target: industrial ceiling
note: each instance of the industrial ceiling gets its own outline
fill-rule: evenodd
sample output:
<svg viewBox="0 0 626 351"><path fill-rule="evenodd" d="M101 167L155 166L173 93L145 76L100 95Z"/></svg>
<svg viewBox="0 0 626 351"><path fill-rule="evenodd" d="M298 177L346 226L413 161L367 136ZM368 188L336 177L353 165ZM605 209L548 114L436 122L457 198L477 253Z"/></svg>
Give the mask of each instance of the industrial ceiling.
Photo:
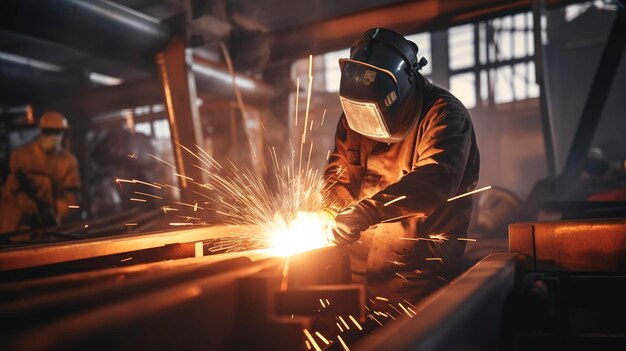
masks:
<svg viewBox="0 0 626 351"><path fill-rule="evenodd" d="M206 81L198 84L201 91L216 92L223 91L216 82L216 75L226 72L220 65L223 57L218 43L223 41L229 49L237 71L251 78L262 78L268 67L290 64L297 58L345 47L363 30L376 26L384 26L406 33L430 30L506 12L519 11L530 7L532 1L477 0L472 2L432 0L409 1L391 0L307 1L276 0L262 1L247 0L219 1L197 0L118 0L114 1L96 0L7 0L0 3L0 106L8 107L23 104L39 104L70 98L100 86L155 80L154 56L166 47L173 35L185 35L197 58L212 67L208 79L206 69L194 67L196 78L204 72ZM564 1L547 1L551 7Z"/></svg>

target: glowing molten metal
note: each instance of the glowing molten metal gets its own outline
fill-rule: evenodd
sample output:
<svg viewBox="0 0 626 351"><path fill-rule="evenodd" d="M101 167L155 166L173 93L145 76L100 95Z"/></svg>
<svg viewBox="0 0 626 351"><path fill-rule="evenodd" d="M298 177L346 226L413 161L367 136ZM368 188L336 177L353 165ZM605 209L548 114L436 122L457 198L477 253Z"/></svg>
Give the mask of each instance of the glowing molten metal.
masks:
<svg viewBox="0 0 626 351"><path fill-rule="evenodd" d="M273 228L270 234L270 245L268 249L269 254L286 257L299 253L332 245L328 239L328 235L331 219L313 212L308 212L300 211L293 220L287 223L283 217L278 213L275 214Z"/></svg>

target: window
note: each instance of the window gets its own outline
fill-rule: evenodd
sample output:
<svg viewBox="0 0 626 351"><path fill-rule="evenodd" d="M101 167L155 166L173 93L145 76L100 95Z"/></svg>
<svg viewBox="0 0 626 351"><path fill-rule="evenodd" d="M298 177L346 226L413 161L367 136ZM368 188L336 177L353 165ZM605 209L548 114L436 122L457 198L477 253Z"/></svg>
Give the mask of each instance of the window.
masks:
<svg viewBox="0 0 626 351"><path fill-rule="evenodd" d="M323 55L324 69L325 88L327 92L338 92L340 83L341 73L338 62L340 58L348 58L350 54L350 49L343 49L336 51L330 52Z"/></svg>
<svg viewBox="0 0 626 351"><path fill-rule="evenodd" d="M539 88L535 81L533 18L531 12L526 12L501 17L481 22L453 27L448 30L448 47L450 76L449 80L451 92L463 102L467 108L472 108L479 104L498 104L538 97L539 93Z"/></svg>
<svg viewBox="0 0 626 351"><path fill-rule="evenodd" d="M153 123L154 136L158 139L170 139L171 136L170 131L168 120L164 119L160 119L162 120L157 120L151 123Z"/></svg>
<svg viewBox="0 0 626 351"><path fill-rule="evenodd" d="M152 135L151 124L150 122L142 122L140 123L136 123L134 127L134 131L137 133L141 133L146 135L148 136Z"/></svg>
<svg viewBox="0 0 626 351"><path fill-rule="evenodd" d="M421 69L421 75L427 76L432 73L432 69L433 65L431 51L431 37L430 33L426 32L427 33L422 33L410 35L406 36L406 39L412 41L418 45L418 61L421 57L425 57L428 61L428 64Z"/></svg>
<svg viewBox="0 0 626 351"><path fill-rule="evenodd" d="M474 55L474 24L469 24L460 26L453 27L448 30L448 35L449 67L451 70L455 70L475 66Z"/></svg>

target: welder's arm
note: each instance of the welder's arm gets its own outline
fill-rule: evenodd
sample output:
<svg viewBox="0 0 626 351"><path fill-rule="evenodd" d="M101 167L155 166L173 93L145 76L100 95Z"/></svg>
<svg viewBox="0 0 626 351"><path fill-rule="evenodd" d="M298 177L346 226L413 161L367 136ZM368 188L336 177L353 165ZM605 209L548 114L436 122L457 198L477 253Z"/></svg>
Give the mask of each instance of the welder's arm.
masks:
<svg viewBox="0 0 626 351"><path fill-rule="evenodd" d="M6 198L15 206L25 213L32 214L39 212L37 204L22 188L17 174L22 168L22 166L17 158L12 155L10 158L10 173L5 183L4 190Z"/></svg>
<svg viewBox="0 0 626 351"><path fill-rule="evenodd" d="M399 220L404 216L428 216L439 206L455 195L458 191L469 156L471 145L471 126L468 118L461 116L450 116L447 109L441 109L435 115L430 117L423 127L425 129L416 147L415 153L420 156L412 170L397 182L387 187L370 198L364 199L342 211L335 219L332 228L332 240L337 244L347 244L357 241L360 237L360 232L385 220ZM403 196L407 197L394 203L390 202Z"/></svg>
<svg viewBox="0 0 626 351"><path fill-rule="evenodd" d="M328 199L328 203L337 209L343 208L355 202L355 200L350 191L350 179L348 171L347 152L347 138L346 119L342 115L337 128L335 138L335 146L334 150L329 157L329 162L324 172L325 187L322 194Z"/></svg>
<svg viewBox="0 0 626 351"><path fill-rule="evenodd" d="M415 152L419 157L412 170L397 182L387 187L370 198L365 200L375 209L380 220L387 220L408 215L420 215L429 216L435 209L460 192L464 192L470 189L459 189L471 149L472 137L470 120L466 117L452 115L449 109L442 108L424 125L425 129L421 138L416 146ZM407 196L404 199L385 206L383 205L401 196Z"/></svg>

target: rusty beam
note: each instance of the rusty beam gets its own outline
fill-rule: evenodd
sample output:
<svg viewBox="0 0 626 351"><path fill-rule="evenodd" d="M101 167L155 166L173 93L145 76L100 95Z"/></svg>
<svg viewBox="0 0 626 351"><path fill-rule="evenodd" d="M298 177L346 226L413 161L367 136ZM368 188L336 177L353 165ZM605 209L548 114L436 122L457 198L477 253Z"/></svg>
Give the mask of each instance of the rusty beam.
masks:
<svg viewBox="0 0 626 351"><path fill-rule="evenodd" d="M529 10L532 2L528 0L509 1L505 0L496 1L490 0L458 1L423 0L421 1L409 1L385 7L359 12L314 23L306 26L290 28L266 34L257 34L266 36L269 40L271 56L269 60L271 64L278 64L311 54L317 54L348 47L362 33L366 30L373 27L385 27L406 35L421 32L443 29L452 26L497 16L502 14ZM547 1L547 6L552 7L571 2L562 0Z"/></svg>
<svg viewBox="0 0 626 351"><path fill-rule="evenodd" d="M626 218L610 219L575 220L548 222L537 222L515 223L509 225L509 250L527 256L527 267L534 270L545 271L622 272L626 272Z"/></svg>
<svg viewBox="0 0 626 351"><path fill-rule="evenodd" d="M159 73L162 83L163 93L170 127L172 142L180 188L182 189L181 195L184 202L195 203L190 189L192 182L203 184L204 175L198 168L191 166L197 161L183 148L195 149L196 145L202 149L204 145L201 123L197 103L197 96L195 83L190 65L190 53L186 48L185 38L181 37L175 37L164 51L158 54L156 59Z"/></svg>
<svg viewBox="0 0 626 351"><path fill-rule="evenodd" d="M156 77L111 86L92 88L77 95L75 94L53 102L44 103L44 107L63 110L78 107L87 116L95 116L109 112L141 106L159 104L163 103L163 94L161 81ZM235 100L231 76L226 67L222 65L194 55L192 69L194 73L195 81L198 91L206 92L222 99ZM275 96L273 88L263 81L237 73L235 81L244 101L252 106L265 103Z"/></svg>
<svg viewBox="0 0 626 351"><path fill-rule="evenodd" d="M156 233L141 234L83 240L76 242L39 245L32 247L8 249L0 251L0 272L77 260L161 247L168 244L181 243L200 242L204 240L215 239L226 236L232 231L232 227L226 226L213 226L209 228L194 229Z"/></svg>
<svg viewBox="0 0 626 351"><path fill-rule="evenodd" d="M430 295L414 307L417 313L413 318L404 318L378 329L361 339L351 349L357 351L375 351L382 350L389 351L414 350L498 350L502 318L505 312L507 298L514 288L519 257L515 254L499 253L490 255L475 265L462 275L449 284Z"/></svg>

